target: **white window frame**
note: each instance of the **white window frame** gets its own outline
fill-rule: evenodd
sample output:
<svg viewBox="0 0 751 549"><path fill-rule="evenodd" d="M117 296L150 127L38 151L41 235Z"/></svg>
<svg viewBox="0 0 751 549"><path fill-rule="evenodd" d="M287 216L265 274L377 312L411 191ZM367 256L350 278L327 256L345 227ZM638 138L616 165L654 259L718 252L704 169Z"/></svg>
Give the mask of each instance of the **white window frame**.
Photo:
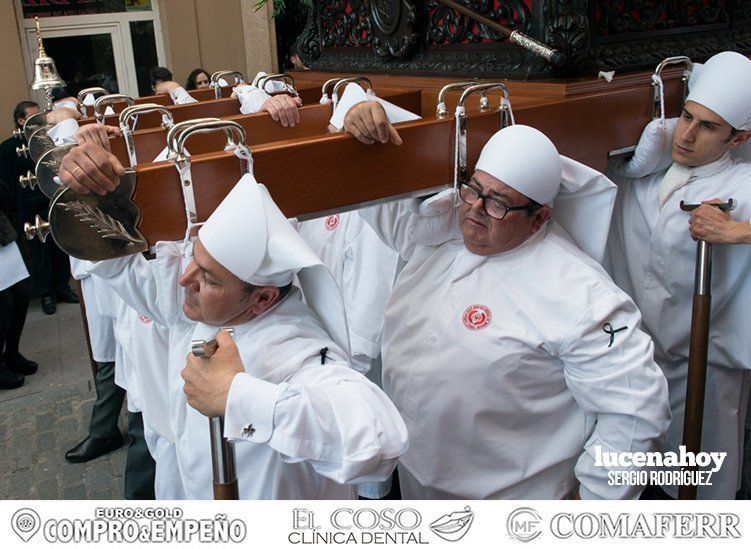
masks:
<svg viewBox="0 0 751 549"><path fill-rule="evenodd" d="M160 15L160 0L151 0L152 7L151 11L136 11L101 14L52 17L39 18L43 37L72 36L110 33L112 37L115 56L120 52L122 56L122 64L120 68L116 58L116 70L120 92L136 98L139 94L135 68L135 61L130 32L130 22L152 20L153 22L158 62L161 67L165 65L166 57ZM24 65L28 84L33 78L33 63L37 56L37 43L35 31L35 23L33 18L24 18L21 0L14 0L21 40ZM43 94L40 93L38 99L43 100Z"/></svg>

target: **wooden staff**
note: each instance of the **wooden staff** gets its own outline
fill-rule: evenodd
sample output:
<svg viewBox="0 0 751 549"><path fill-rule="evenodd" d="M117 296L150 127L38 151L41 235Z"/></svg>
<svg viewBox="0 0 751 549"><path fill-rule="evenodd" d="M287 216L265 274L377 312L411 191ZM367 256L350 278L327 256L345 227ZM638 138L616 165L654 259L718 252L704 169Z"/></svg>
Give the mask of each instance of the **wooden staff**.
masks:
<svg viewBox="0 0 751 549"><path fill-rule="evenodd" d="M223 415L209 418L213 479L214 500L239 500L239 492L235 464L234 445L223 436L224 424ZM216 339L210 341L200 340L192 340L191 345L191 350L194 355L204 358L209 358L219 349ZM232 328L222 328L221 331L233 332Z"/></svg>
<svg viewBox="0 0 751 549"><path fill-rule="evenodd" d="M695 285L693 297L690 340L683 436L683 444L688 452L699 453L701 448L707 365L711 300L712 243L697 239L697 247L695 273ZM682 484L679 488L678 500L697 499L697 485ZM717 203L711 205L727 212L735 207L733 199L729 199L727 203ZM701 204L685 204L682 200L680 206L683 211L693 211Z"/></svg>

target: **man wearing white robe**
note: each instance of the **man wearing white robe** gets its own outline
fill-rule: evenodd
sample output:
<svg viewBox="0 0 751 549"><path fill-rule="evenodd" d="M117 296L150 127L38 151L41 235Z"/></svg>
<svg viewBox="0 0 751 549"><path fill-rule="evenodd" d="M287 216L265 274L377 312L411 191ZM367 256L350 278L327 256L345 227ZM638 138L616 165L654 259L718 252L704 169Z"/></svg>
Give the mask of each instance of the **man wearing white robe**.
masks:
<svg viewBox="0 0 751 549"><path fill-rule="evenodd" d="M710 59L691 89L672 139L672 166L642 179L618 180L619 192L608 246L613 278L635 301L643 316L645 329L655 340L655 358L668 379L673 420L668 435L668 450L675 451L682 442L689 348L696 245L691 236L727 243L748 241L747 221L751 216L751 165L732 158L731 151L748 140L751 123L751 61L735 52L724 52ZM748 336L748 312L751 308L751 251L746 246L714 246L712 282L712 300L702 450L728 453L723 466L712 478L712 486L699 486L698 498L733 499L739 484L744 424L749 390L751 359L751 340ZM707 201L725 201L731 197L738 203L732 214L723 214L714 207L703 206L690 215L680 209L680 203L697 204ZM673 497L677 497L677 486L664 486L665 491ZM721 234L714 227L723 220L728 230Z"/></svg>
<svg viewBox="0 0 751 549"><path fill-rule="evenodd" d="M234 440L240 498L320 499L346 499L354 496L350 483L386 478L407 446L406 429L395 408L378 388L349 367L349 347L341 300L332 278L277 208L264 188L247 173L201 229L191 252L173 243L157 243L155 265L149 265L141 255L101 262L93 268L97 275L105 277L126 302L138 312L169 328L169 421L176 438L177 463L187 499L212 498L211 460L206 416L187 404L187 398L196 399L198 390L211 391L225 415L225 436ZM223 385L191 383L197 375L215 375L209 362L196 369L194 356L185 361L193 339L214 339L221 325L234 328L234 339L244 371L223 377ZM113 188L123 170L114 157L88 143L71 151L63 163L75 167L78 154L93 158L101 173L114 176L96 185L80 173L77 178L63 165L64 182L79 190ZM300 290L290 284L294 273L319 290L305 295L308 306L303 302ZM182 273L181 256L192 253L192 261Z"/></svg>
<svg viewBox="0 0 751 549"><path fill-rule="evenodd" d="M550 218L563 196L557 196L562 182L588 181L581 191L600 197L598 206L583 208L589 225L579 232L596 237L598 228L605 229L588 253L602 255L614 189L604 176L559 155L550 141L537 130L517 125L500 130L485 146L472 179L462 184L460 193L450 190L424 202L388 204L362 213L387 244L396 249L407 263L397 278L387 307L383 339L384 387L407 423L411 446L398 465L402 494L407 499L466 498L636 498L642 486L609 486L607 467L595 464L596 450L629 452L660 450L669 419L666 382L652 358L652 342L640 329L640 314L630 299L612 283L597 261L578 248L561 226ZM345 121L345 127L363 128L378 125L382 114L372 103L355 106Z"/></svg>

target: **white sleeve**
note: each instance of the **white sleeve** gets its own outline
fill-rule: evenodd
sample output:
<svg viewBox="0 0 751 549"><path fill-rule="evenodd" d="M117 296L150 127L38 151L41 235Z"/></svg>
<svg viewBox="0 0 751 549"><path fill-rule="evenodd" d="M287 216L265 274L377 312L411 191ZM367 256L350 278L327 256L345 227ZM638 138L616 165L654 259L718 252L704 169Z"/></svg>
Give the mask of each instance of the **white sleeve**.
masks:
<svg viewBox="0 0 751 549"><path fill-rule="evenodd" d="M368 372L371 360L379 356L385 311L395 278L398 260L397 253L385 245L369 226L357 217L352 217L347 229L359 230L348 242L343 255L342 290L348 322L352 357L352 366L363 374Z"/></svg>
<svg viewBox="0 0 751 549"><path fill-rule="evenodd" d="M641 316L634 304L621 291L598 284L593 289L592 304L580 317L561 345L560 356L563 363L566 383L580 407L595 417L596 423L593 434L587 442L575 468L575 473L580 483L580 496L584 499L637 499L642 490L641 486L609 486L608 479L609 470L624 470L595 464L596 449L599 445L602 452L646 452L663 450L671 416L668 401L667 381L653 358L653 342L640 328ZM639 470L632 466L628 470Z"/></svg>
<svg viewBox="0 0 751 549"><path fill-rule="evenodd" d="M405 261L409 259L416 245L410 238L412 216L418 211L419 199L403 199L365 208L358 210L359 215L367 222L381 240L390 248L398 253Z"/></svg>
<svg viewBox="0 0 751 549"><path fill-rule="evenodd" d="M237 374L233 380L227 399L224 434L227 438L268 445L281 454L286 462L308 461L318 473L339 483L350 483L385 480L392 472L400 456L407 452L408 440L406 426L393 404L380 389L342 361L321 364L318 354L306 360L301 368L284 383L276 384L261 380L246 373Z"/></svg>
<svg viewBox="0 0 751 549"><path fill-rule="evenodd" d="M179 87L174 90L170 92L171 99L175 105L189 104L199 102L194 98L182 87Z"/></svg>
<svg viewBox="0 0 751 549"><path fill-rule="evenodd" d="M89 268L89 273L105 280L106 284L129 306L142 315L147 316L163 326L169 325L176 315L175 307L177 287L176 280L160 281L156 271L156 264L157 260L149 261L140 253L126 257L96 262Z"/></svg>
<svg viewBox="0 0 751 549"><path fill-rule="evenodd" d="M241 104L240 109L241 114L251 114L260 112L262 106L271 96L263 90L257 87L245 84L233 88L233 94L237 97Z"/></svg>

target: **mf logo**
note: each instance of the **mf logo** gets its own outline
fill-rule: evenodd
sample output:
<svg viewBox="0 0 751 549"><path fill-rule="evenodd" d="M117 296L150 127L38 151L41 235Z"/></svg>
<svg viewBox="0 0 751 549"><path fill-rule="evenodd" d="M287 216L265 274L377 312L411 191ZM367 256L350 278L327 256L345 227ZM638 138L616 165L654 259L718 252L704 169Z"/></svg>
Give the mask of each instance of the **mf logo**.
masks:
<svg viewBox="0 0 751 549"><path fill-rule="evenodd" d="M508 517L506 525L508 534L513 538L522 542L528 542L537 538L542 532L541 527L542 519L537 511L528 507L523 507L515 510Z"/></svg>

